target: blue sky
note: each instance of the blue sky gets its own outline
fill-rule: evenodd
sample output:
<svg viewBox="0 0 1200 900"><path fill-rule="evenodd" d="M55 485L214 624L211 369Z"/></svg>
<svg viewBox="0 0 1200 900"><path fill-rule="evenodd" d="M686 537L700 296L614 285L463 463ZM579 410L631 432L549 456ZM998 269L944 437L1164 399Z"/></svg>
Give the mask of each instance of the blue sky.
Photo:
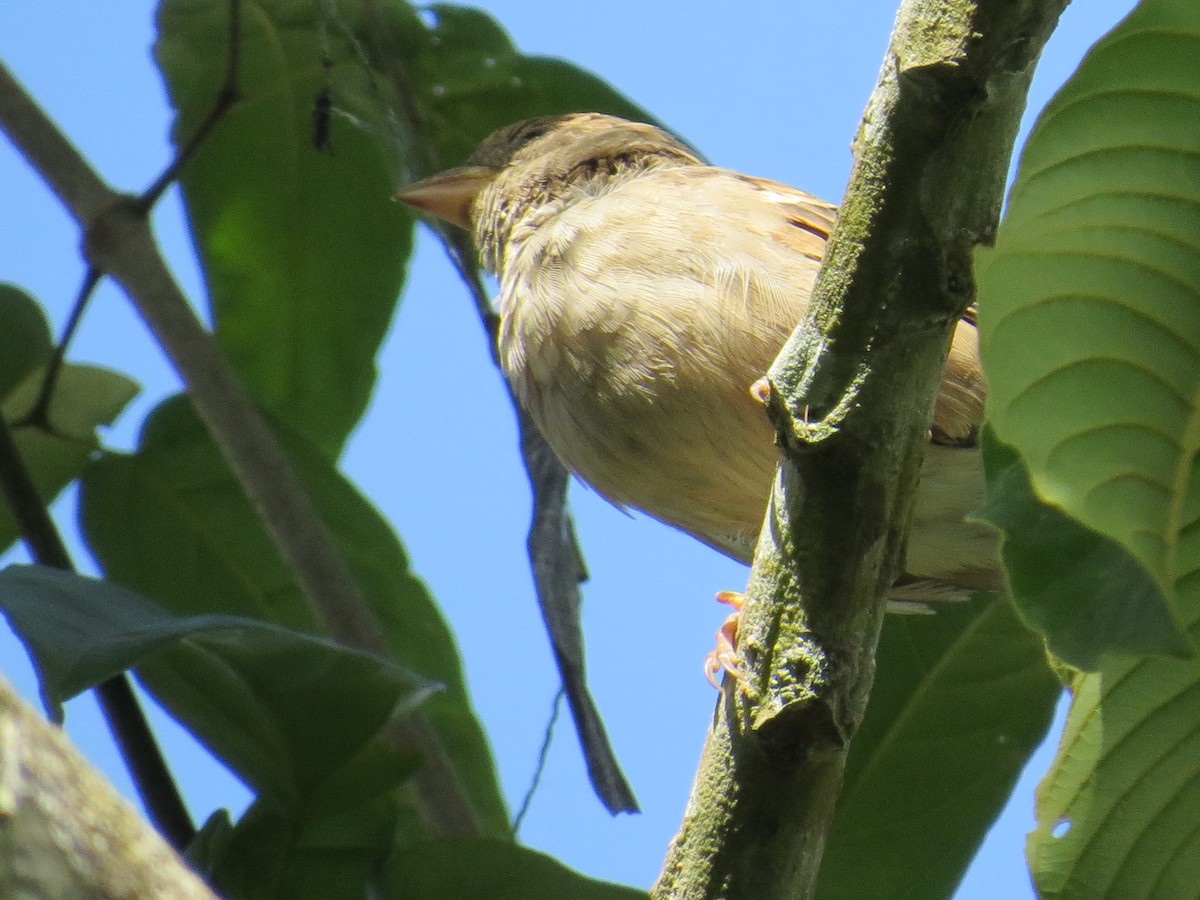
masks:
<svg viewBox="0 0 1200 900"><path fill-rule="evenodd" d="M469 300L434 242L422 234L393 330L378 359L381 374L371 408L349 445L344 468L393 524L457 634L476 708L490 736L505 790L514 808L528 784L557 681L532 592L523 546L529 504L510 411ZM894 0L863 0L857 3L767 2L744 6L613 0L603 5L501 0L484 4L524 52L559 56L591 69L676 130L719 165L793 184L832 201L841 195L851 163L850 143L882 58L895 10ZM592 579L585 589L585 631L593 692L644 813L612 819L592 796L569 724L560 725L543 783L521 837L592 876L648 887L678 824L716 696L702 676L702 660L725 613L711 599L716 590L744 585L745 568L644 517L628 517L578 486L572 500ZM51 4L12 4L0 35L0 55L111 184L134 191L146 186L168 161L170 112L151 55L153 3L61 0ZM83 272L74 225L6 142L0 143L0 277L33 292L60 327ZM118 448L132 446L138 421L178 384L122 295L107 285L96 296L72 353L75 360L105 364L129 373L143 384L143 394L106 439ZM1037 774L1050 760L1044 747L959 891L963 898L1032 898L1021 855ZM1071 5L1039 68L1029 108L1038 110L1075 67L1088 46L1132 7L1132 0L1092 0ZM220 805L241 808L246 792L159 714L170 754L198 820ZM75 742L128 794L130 787L90 697L68 704L68 729ZM154 214L163 245L188 294L200 305L204 296L175 193ZM37 693L21 647L0 624L0 670L30 699ZM440 401L446 377L466 380L473 397L473 422ZM452 550L466 543L482 549L469 568ZM69 497L58 507L63 528L74 529Z"/></svg>

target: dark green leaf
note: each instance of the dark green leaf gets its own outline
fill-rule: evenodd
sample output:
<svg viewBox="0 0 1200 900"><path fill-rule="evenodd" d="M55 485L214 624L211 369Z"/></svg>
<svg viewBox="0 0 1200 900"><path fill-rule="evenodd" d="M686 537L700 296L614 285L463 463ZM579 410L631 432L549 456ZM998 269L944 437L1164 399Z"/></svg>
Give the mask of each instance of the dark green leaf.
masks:
<svg viewBox="0 0 1200 900"><path fill-rule="evenodd" d="M372 788L391 790L416 767L397 750L389 750L381 760L364 752L391 716L409 712L429 696L435 687L392 664L366 653L348 650L329 641L246 619L254 625L192 635L165 655L138 663L138 676L158 699L255 790L286 809L302 807L309 816L358 800L365 790L343 799L334 789L366 779ZM203 625L208 616L180 620Z"/></svg>
<svg viewBox="0 0 1200 900"><path fill-rule="evenodd" d="M0 282L0 367L0 397L5 397L21 383L28 374L41 367L49 360L52 350L50 331L44 315L35 300L18 287L9 283Z"/></svg>
<svg viewBox="0 0 1200 900"><path fill-rule="evenodd" d="M221 613L259 617L300 629L316 628L297 589L215 448L183 398L174 398L152 413L135 455L106 454L88 469L82 483L81 512L86 539L110 576L156 600L178 615ZM484 736L471 709L452 637L423 585L409 571L403 549L385 522L318 450L280 426L277 431L296 469L383 624L389 647L399 663L447 687L424 704L423 711L437 732L484 828L495 835L507 835L507 819ZM361 786L359 775L349 780Z"/></svg>
<svg viewBox="0 0 1200 900"><path fill-rule="evenodd" d="M393 847L397 812L395 796L384 793L340 816L323 815L315 819L296 809L283 810L262 798L253 804L235 827L212 878L224 895L233 898L285 898L289 900L327 900L383 896L378 885L383 865Z"/></svg>
<svg viewBox="0 0 1200 900"><path fill-rule="evenodd" d="M1029 756L1045 736L1061 686L1046 663L1042 642L1019 623L1007 598L981 596L967 603L946 603L932 615L892 615L886 619L877 657L878 667L866 717L851 746L842 792L822 863L817 895L823 898L950 898L978 847L1006 801Z"/></svg>
<svg viewBox="0 0 1200 900"><path fill-rule="evenodd" d="M1190 646L1178 637L1177 626L1150 574L1125 548L1038 500L1030 485L1026 469L1012 449L1000 444L988 428L983 434L983 450L990 495L981 515L1007 534L1001 551L1013 593L1021 599L1019 612L1027 625L1048 636L1055 655L1074 667L1091 670L1099 666L1102 648L1123 653L1141 653L1169 648L1185 656Z"/></svg>
<svg viewBox="0 0 1200 900"><path fill-rule="evenodd" d="M43 694L55 718L61 719L60 702L132 667L164 706L254 789L266 793L282 808L304 808L307 814L351 804L365 792L361 788L344 798L337 791L372 776L371 789L390 789L411 770L394 750L384 759L367 751L382 727L394 714L410 710L430 695L435 686L377 657L255 619L217 615L174 617L136 593L114 584L40 566L12 566L0 573L0 603L29 650L39 673ZM391 783L374 772L383 761L390 765Z"/></svg>
<svg viewBox="0 0 1200 900"><path fill-rule="evenodd" d="M392 863L393 895L411 900L457 900L486 897L490 900L639 900L648 897L643 891L587 878L545 855L507 842L463 839L446 839L423 843L404 851Z"/></svg>
<svg viewBox="0 0 1200 900"><path fill-rule="evenodd" d="M217 862L222 858L229 843L233 828L228 811L224 809L218 809L210 815L186 849L183 855L189 866L209 882Z"/></svg>
<svg viewBox="0 0 1200 900"><path fill-rule="evenodd" d="M14 630L23 641L38 672L41 692L48 712L55 721L62 721L62 702L127 669L148 656L177 641L203 625L195 620L172 618L138 594L108 582L40 566L15 565L0 572L0 602ZM209 617L215 628L230 621Z"/></svg>

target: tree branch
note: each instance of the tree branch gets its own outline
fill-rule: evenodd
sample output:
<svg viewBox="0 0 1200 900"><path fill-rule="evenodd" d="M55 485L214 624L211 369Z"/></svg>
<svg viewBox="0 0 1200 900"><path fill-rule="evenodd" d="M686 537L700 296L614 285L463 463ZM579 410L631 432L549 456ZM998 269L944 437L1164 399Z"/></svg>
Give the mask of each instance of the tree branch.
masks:
<svg viewBox="0 0 1200 900"><path fill-rule="evenodd" d="M8 684L0 678L0 896L83 897L107 900L135 897L169 897L184 900L217 900L206 886L76 752L57 728L48 724L14 694Z"/></svg>
<svg viewBox="0 0 1200 900"><path fill-rule="evenodd" d="M901 568L907 527L932 407L952 329L973 297L972 249L993 237L1009 160L1033 67L1067 0L905 0L855 145L855 166L809 312L770 370L770 411L785 453L756 555L738 635L743 680L728 680L680 831L674 840L652 896L676 898L792 898L812 896L849 744L865 712L887 592Z"/></svg>
<svg viewBox="0 0 1200 900"><path fill-rule="evenodd" d="M166 265L150 231L145 206L139 198L122 195L106 185L0 63L0 125L77 220L85 236L85 254L95 269L116 278L182 377L201 420L251 502L318 620L339 643L383 656L387 654L380 629L360 589L276 439L211 334L201 324ZM431 725L418 713L394 724L391 738L421 754L425 763L414 777L419 803L432 831L439 835L474 835L479 832L471 807Z"/></svg>

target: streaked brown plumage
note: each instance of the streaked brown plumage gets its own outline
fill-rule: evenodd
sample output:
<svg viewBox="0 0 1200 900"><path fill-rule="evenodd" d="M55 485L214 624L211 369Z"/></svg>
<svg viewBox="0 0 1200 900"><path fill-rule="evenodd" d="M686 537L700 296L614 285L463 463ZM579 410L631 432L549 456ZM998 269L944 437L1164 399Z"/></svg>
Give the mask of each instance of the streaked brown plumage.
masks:
<svg viewBox="0 0 1200 900"><path fill-rule="evenodd" d="M709 166L660 129L595 113L523 121L491 135L465 165L409 187L397 198L472 231L483 265L500 278L501 360L515 392L566 466L618 506L638 508L741 561L749 561L765 509L778 456L765 414L749 393L804 313L837 208L794 188ZM983 416L984 391L973 325L963 321L955 334L935 408L909 544L907 574L897 596L919 600L948 591L998 588L994 536L985 528L962 521L982 500L982 473L974 438Z"/></svg>

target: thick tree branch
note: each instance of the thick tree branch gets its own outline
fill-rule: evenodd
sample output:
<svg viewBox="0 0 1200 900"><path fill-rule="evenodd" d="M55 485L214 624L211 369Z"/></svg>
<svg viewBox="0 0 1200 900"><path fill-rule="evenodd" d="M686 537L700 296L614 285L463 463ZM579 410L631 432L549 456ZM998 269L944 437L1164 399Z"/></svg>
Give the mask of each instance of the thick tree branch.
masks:
<svg viewBox="0 0 1200 900"><path fill-rule="evenodd" d="M1005 175L1033 67L1067 0L906 0L900 11L885 62L855 143L855 167L810 310L770 371L772 413L785 454L756 556L738 635L744 681L728 680L680 832L673 843L653 896L676 898L792 898L813 896L820 859L841 781L848 746L865 712L887 592L903 561L904 541L932 406L952 328L973 297L972 249L990 240L998 217Z"/></svg>
<svg viewBox="0 0 1200 900"><path fill-rule="evenodd" d="M308 496L299 483L281 447L209 331L203 327L167 267L151 234L144 204L140 199L121 194L106 185L4 67L0 64L0 126L80 223L89 264L119 282L180 374L201 420L256 510L277 549L289 567L316 617L339 643L385 656L384 639L359 587ZM440 835L472 835L478 832L473 812L431 726L418 713L396 724L391 737L421 754L426 762L415 777L420 804L432 831Z"/></svg>
<svg viewBox="0 0 1200 900"><path fill-rule="evenodd" d="M59 729L47 723L16 697L6 682L0 679L0 897L87 898L102 900L137 897L169 897L184 900L216 900L215 896L95 770L68 744Z"/></svg>

